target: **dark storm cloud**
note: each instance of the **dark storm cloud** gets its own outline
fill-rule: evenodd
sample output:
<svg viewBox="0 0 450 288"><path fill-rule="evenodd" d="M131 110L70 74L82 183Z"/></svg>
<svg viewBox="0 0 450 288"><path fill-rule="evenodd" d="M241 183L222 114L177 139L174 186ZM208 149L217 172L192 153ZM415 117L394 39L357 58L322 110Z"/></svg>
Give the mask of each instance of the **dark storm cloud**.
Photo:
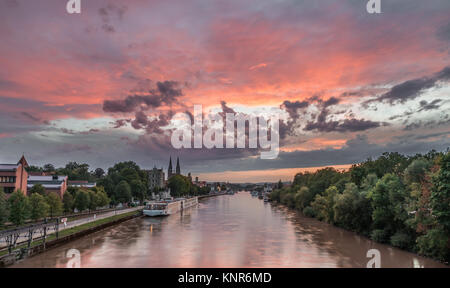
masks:
<svg viewBox="0 0 450 288"><path fill-rule="evenodd" d="M321 112L317 117L315 121L309 121L304 128L305 131L331 132L356 132L368 130L374 128L380 127L382 125L387 125L386 123L376 122L369 120L351 118L353 119L346 119L342 121L332 120L326 120L331 112L324 106Z"/></svg>
<svg viewBox="0 0 450 288"><path fill-rule="evenodd" d="M74 135L88 135L100 132L100 130L98 129L93 128L85 131L76 131L71 129L65 128L61 128L60 131L65 134Z"/></svg>
<svg viewBox="0 0 450 288"><path fill-rule="evenodd" d="M450 119L449 114L445 114L438 119L440 120L434 120L424 121L420 120L416 122L411 123L405 126L403 130L408 131L410 131L415 130L420 128L433 129L438 127L450 125Z"/></svg>
<svg viewBox="0 0 450 288"><path fill-rule="evenodd" d="M326 107L337 105L340 101L340 99L333 97L330 98L324 102L323 101L323 106Z"/></svg>
<svg viewBox="0 0 450 288"><path fill-rule="evenodd" d="M440 81L445 82L450 80L450 65L441 71L435 74L430 77L426 77L418 78L406 81L393 87L386 93L374 99L369 100L364 103L365 105L369 104L373 102L387 102L392 105L396 103L404 103L410 100L412 100L418 97L426 90L435 87Z"/></svg>
<svg viewBox="0 0 450 288"><path fill-rule="evenodd" d="M164 105L169 105L177 102L179 97L183 95L182 91L178 82L172 81L166 81L162 82L156 82L156 88L151 89L146 91L146 93L142 95L130 95L122 100L105 100L103 104L103 111L108 112L114 113L119 112L128 113L133 112L142 105L146 105L148 109L149 108L156 108L160 107Z"/></svg>
<svg viewBox="0 0 450 288"><path fill-rule="evenodd" d="M280 108L285 110L289 115L292 119L296 119L298 114L298 110L301 109L306 108L311 104L307 101L298 101L292 102L287 100L285 101L284 101Z"/></svg>
<svg viewBox="0 0 450 288"><path fill-rule="evenodd" d="M418 112L432 110L438 109L442 106L438 105L438 104L443 101L440 99L436 99L429 103L428 102L424 100L420 102L420 108L418 111Z"/></svg>
<svg viewBox="0 0 450 288"><path fill-rule="evenodd" d="M113 128L120 128L126 126L126 124L131 122L133 120L129 119L119 119L115 121L110 124L113 124Z"/></svg>
<svg viewBox="0 0 450 288"><path fill-rule="evenodd" d="M121 6L119 7L113 4L109 4L105 7L103 7L98 10L98 12L101 18L103 23L102 25L102 29L106 32L110 33L114 33L116 30L112 23L111 22L115 19L121 20L128 9L127 6Z"/></svg>

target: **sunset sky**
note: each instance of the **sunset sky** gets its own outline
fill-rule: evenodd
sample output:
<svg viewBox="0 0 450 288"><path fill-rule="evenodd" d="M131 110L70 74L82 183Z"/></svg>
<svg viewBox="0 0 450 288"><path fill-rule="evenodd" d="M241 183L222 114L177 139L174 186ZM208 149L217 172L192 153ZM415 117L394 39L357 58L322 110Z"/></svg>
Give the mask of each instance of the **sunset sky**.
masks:
<svg viewBox="0 0 450 288"><path fill-rule="evenodd" d="M353 164L387 151L412 154L445 149L450 146L450 0L412 0L382 1L382 14L367 14L365 0L230 0L218 1L82 0L82 14L67 14L64 0L0 0L0 163L16 162L24 152L30 165L53 164L58 167L72 161L90 164L91 168L107 168L120 161L133 160L143 168L162 167L167 170L169 156L180 157L182 171L205 180L227 180L237 182L291 180L294 173L305 168ZM256 113L267 113L272 109L281 108L280 140L281 152L276 160L259 159L259 151L250 149L173 149L170 142L171 117L178 112L193 111L193 104L202 104L205 111Z"/></svg>

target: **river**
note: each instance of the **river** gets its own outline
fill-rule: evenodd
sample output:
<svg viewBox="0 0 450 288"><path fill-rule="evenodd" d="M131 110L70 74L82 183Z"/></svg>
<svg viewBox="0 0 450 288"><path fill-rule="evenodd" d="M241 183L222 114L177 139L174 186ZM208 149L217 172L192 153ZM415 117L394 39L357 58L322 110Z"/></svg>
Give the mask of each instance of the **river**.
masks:
<svg viewBox="0 0 450 288"><path fill-rule="evenodd" d="M12 267L66 267L69 260L66 252L79 250L80 267L365 267L370 258L365 257L369 249L378 249L380 253L381 267L449 267L438 262L385 245L375 243L354 233L303 216L282 206L265 203L245 192L241 192L233 196L229 195L202 199L198 206L178 214L163 218L137 218L106 229L47 251L17 263Z"/></svg>

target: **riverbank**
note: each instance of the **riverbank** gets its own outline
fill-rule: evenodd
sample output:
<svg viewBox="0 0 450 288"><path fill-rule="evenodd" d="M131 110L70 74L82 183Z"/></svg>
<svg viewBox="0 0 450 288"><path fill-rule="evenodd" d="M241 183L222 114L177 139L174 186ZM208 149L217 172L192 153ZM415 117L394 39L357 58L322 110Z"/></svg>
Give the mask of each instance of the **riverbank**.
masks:
<svg viewBox="0 0 450 288"><path fill-rule="evenodd" d="M309 219L316 221L325 225L329 225L335 228L336 229L341 229L341 230L346 232L347 233L354 233L360 237L377 244L377 245L381 245L385 246L389 249L398 249L407 253L410 253L418 257L419 257L431 260L429 261L434 261L450 267L450 266L448 262L441 261L438 259L433 259L433 258L422 255L419 254L414 251L413 251L406 249L402 249L398 247L393 246L387 243L384 243L376 241L362 234L355 231L350 230L318 219L305 214L297 209L292 208L287 205L281 203L277 201L271 201L271 205L276 206L282 207L301 216L301 217Z"/></svg>
<svg viewBox="0 0 450 288"><path fill-rule="evenodd" d="M0 252L0 267L5 267L13 264L19 259L23 257L31 257L41 253L49 249L87 235L104 229L109 227L143 215L141 211L132 211L130 212L101 219L83 224L63 230L58 233L58 238L54 233L47 238L45 243L41 240L34 242L30 248L26 253L26 256L22 255L26 245L18 246L12 254L7 254L7 251Z"/></svg>

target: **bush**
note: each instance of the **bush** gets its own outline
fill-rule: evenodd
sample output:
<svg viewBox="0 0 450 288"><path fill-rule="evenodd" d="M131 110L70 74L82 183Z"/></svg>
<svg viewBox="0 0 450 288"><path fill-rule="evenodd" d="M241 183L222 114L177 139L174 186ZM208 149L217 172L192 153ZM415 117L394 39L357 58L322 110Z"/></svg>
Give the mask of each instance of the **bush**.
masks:
<svg viewBox="0 0 450 288"><path fill-rule="evenodd" d="M308 217L315 217L315 213L313 208L309 206L304 209L303 210L303 214Z"/></svg>
<svg viewBox="0 0 450 288"><path fill-rule="evenodd" d="M291 208L295 208L295 202L294 197L292 193L287 193L281 196L281 203L285 205L286 205Z"/></svg>
<svg viewBox="0 0 450 288"><path fill-rule="evenodd" d="M407 234L402 232L396 232L390 239L390 243L391 245L402 249L406 249L410 248L412 241L411 237Z"/></svg>
<svg viewBox="0 0 450 288"><path fill-rule="evenodd" d="M373 230L371 234L371 238L372 240L377 242L384 243L386 242L387 234L384 230L380 229L375 229L377 230Z"/></svg>
<svg viewBox="0 0 450 288"><path fill-rule="evenodd" d="M426 235L421 236L417 238L417 243L416 248L419 254L437 259L443 261L450 261L450 255L449 238L443 229L433 229L428 231Z"/></svg>

